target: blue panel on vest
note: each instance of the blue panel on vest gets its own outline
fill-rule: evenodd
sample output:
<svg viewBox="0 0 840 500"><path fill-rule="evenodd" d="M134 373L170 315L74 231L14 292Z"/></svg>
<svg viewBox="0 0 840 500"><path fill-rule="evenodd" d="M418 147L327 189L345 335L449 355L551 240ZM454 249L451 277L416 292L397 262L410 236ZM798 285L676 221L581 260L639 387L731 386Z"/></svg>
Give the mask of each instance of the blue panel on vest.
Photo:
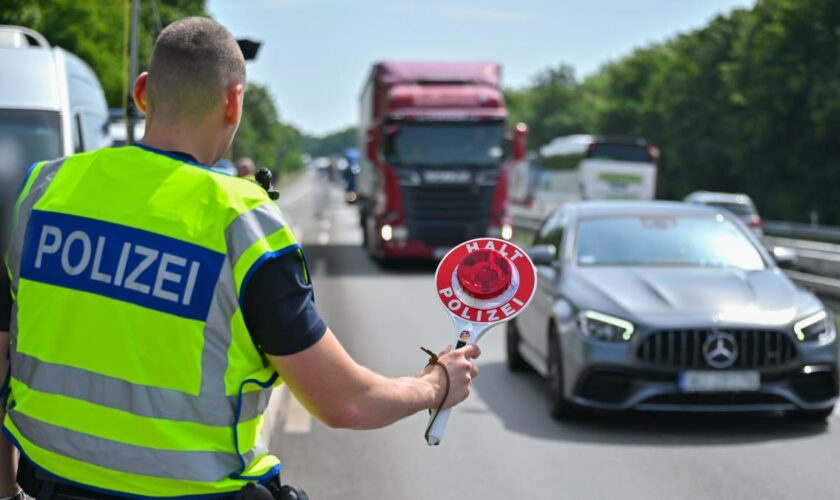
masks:
<svg viewBox="0 0 840 500"><path fill-rule="evenodd" d="M78 216L34 210L29 218L24 243L20 276L25 279L93 293L182 317L204 321L207 317L214 291L225 256L203 247L158 234L125 226Z"/></svg>

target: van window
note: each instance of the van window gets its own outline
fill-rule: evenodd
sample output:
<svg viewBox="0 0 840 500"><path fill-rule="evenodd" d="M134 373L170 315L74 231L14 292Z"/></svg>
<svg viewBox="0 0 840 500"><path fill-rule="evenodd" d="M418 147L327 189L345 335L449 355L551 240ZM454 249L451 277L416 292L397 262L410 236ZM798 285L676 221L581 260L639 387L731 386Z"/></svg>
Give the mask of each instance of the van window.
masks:
<svg viewBox="0 0 840 500"><path fill-rule="evenodd" d="M86 151L100 148L110 145L106 133L106 121L102 118L84 111L80 116L81 118L81 128L83 140L83 145Z"/></svg>
<svg viewBox="0 0 840 500"><path fill-rule="evenodd" d="M12 110L0 109L0 176L4 176L13 172L18 176L22 177L28 167L34 162L58 158L61 154L60 118L58 112L54 111L28 110Z"/></svg>
<svg viewBox="0 0 840 500"><path fill-rule="evenodd" d="M20 189L28 167L35 162L55 159L61 155L62 148L60 130L60 119L58 111L26 110L14 110L0 109L0 245L5 245L9 229L8 223L11 219L12 207Z"/></svg>

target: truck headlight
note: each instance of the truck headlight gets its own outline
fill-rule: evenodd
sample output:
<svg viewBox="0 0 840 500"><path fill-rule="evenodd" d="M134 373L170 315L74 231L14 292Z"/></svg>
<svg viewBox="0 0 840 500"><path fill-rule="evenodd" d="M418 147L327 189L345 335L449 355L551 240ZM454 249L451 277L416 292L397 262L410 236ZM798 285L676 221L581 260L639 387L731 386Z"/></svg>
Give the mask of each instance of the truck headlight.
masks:
<svg viewBox="0 0 840 500"><path fill-rule="evenodd" d="M836 334L834 326L830 321L828 315L825 310L817 312L798 321L794 324L794 333L799 341L812 341L816 340L823 341L830 339Z"/></svg>
<svg viewBox="0 0 840 500"><path fill-rule="evenodd" d="M599 340L608 341L628 341L632 338L635 328L632 323L623 319L593 311L582 311L579 316L580 327L582 332L588 336Z"/></svg>

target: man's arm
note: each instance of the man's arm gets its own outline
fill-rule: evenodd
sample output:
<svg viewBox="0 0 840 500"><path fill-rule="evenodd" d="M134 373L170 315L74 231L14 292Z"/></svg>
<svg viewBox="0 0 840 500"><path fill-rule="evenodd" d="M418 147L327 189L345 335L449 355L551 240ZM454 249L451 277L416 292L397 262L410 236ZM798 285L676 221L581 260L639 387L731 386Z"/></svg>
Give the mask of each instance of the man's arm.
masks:
<svg viewBox="0 0 840 500"><path fill-rule="evenodd" d="M344 349L331 331L327 331L318 342L301 352L285 356L267 355L272 364L297 398L316 417L333 428L372 429L382 427L422 410L437 407L444 396L445 382L443 371L440 367L428 366L419 375L397 378L385 377L357 364ZM477 345L471 345L464 348L442 354L438 361L447 367L451 384L445 407L451 407L461 402L469 395L472 378L478 374L478 369L470 362L481 354Z"/></svg>
<svg viewBox="0 0 840 500"><path fill-rule="evenodd" d="M313 415L333 427L365 429L381 427L421 410L437 407L443 398L445 382L441 367L428 367L417 377L387 378L357 364L347 353L326 325L315 307L313 289L304 272L302 255L293 253L269 260L257 269L244 292L243 316L255 344L266 355L297 397ZM442 355L439 362L445 363L450 374L452 384L446 406L451 406L463 400L468 394L471 380L478 372L468 360L480 355L477 346Z"/></svg>

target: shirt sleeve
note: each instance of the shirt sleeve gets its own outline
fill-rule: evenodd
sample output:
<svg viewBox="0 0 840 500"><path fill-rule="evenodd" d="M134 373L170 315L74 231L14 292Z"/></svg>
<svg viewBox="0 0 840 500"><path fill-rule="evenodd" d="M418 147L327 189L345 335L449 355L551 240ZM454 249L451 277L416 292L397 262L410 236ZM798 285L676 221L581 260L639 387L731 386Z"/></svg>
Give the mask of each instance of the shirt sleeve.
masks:
<svg viewBox="0 0 840 500"><path fill-rule="evenodd" d="M325 334L327 327L315 306L313 288L305 273L302 251L298 250L285 255L269 259L255 271L243 293L243 317L254 342L264 353L272 355L288 355L300 352L315 344Z"/></svg>
<svg viewBox="0 0 840 500"><path fill-rule="evenodd" d="M0 331L4 331L8 332L10 329L12 305L13 303L11 292L10 280L5 265L0 264Z"/></svg>

